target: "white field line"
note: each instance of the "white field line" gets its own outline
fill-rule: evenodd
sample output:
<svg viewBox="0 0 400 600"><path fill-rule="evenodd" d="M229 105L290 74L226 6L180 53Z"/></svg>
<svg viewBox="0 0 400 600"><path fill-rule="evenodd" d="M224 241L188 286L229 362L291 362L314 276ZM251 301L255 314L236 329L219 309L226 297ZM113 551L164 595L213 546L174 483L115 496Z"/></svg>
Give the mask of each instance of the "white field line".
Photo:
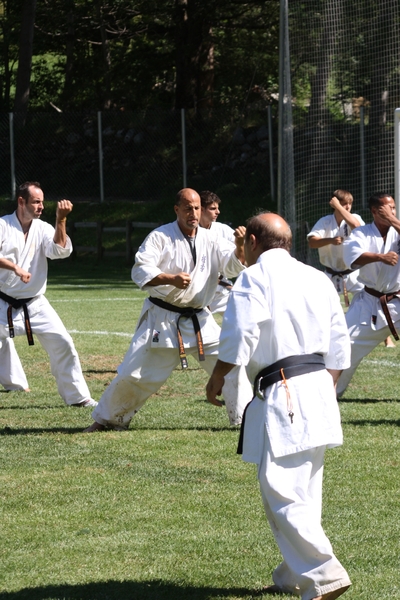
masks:
<svg viewBox="0 0 400 600"><path fill-rule="evenodd" d="M89 299L91 298L59 299L51 299L50 301L51 303L64 302L70 303L71 302L107 302L122 301L139 302L143 302L143 298L132 298L126 297L128 298L97 298Z"/></svg>
<svg viewBox="0 0 400 600"><path fill-rule="evenodd" d="M399 368L400 364L399 362L393 362L386 360L378 360L364 359L361 364L363 363L366 364L389 367Z"/></svg>
<svg viewBox="0 0 400 600"><path fill-rule="evenodd" d="M70 334L95 335L115 336L132 338L133 334L134 333L121 332L99 331L85 331L77 330L73 329L73 330L70 329L66 331Z"/></svg>

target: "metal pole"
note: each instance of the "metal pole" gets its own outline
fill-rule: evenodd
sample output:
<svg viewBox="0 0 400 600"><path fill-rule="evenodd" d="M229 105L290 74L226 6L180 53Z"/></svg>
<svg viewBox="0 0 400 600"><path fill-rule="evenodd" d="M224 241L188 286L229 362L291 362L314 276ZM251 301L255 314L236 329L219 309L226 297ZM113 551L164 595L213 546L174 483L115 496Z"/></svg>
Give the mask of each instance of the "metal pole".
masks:
<svg viewBox="0 0 400 600"><path fill-rule="evenodd" d="M181 108L181 125L182 147L182 151L183 179L183 187L186 188L187 186L187 173L186 150L186 142L185 119L185 109Z"/></svg>
<svg viewBox="0 0 400 600"><path fill-rule="evenodd" d="M15 158L14 151L15 151L14 144L14 126L13 128L14 116L10 111L9 116L9 125L10 147L10 158L11 180L11 198L14 202L16 193L15 165Z"/></svg>
<svg viewBox="0 0 400 600"><path fill-rule="evenodd" d="M396 214L397 218L400 219L400 199L399 195L400 179L400 150L399 146L400 142L400 108L396 108L394 112L395 138L395 146L394 150L395 158L395 163L394 167L395 175L395 192Z"/></svg>
<svg viewBox="0 0 400 600"><path fill-rule="evenodd" d="M269 143L269 156L270 178L270 188L271 198L274 203L275 201L275 193L274 170L273 146L272 118L271 105L268 105L267 110L268 123Z"/></svg>
<svg viewBox="0 0 400 600"><path fill-rule="evenodd" d="M98 137L99 159L99 170L100 192L100 202L103 203L104 201L104 190L103 167L103 159L102 136L102 114L99 110L97 114L98 120Z"/></svg>
<svg viewBox="0 0 400 600"><path fill-rule="evenodd" d="M360 106L360 150L361 172L361 190L362 208L365 209L366 207L365 191L366 187L365 182L365 149L364 126L364 106Z"/></svg>

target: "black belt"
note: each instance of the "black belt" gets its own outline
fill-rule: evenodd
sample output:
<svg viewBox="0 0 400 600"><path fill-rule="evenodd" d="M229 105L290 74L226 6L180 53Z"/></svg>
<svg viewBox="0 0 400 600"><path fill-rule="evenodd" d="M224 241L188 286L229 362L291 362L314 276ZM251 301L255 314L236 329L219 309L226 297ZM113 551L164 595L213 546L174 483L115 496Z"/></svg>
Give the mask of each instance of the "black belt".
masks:
<svg viewBox="0 0 400 600"><path fill-rule="evenodd" d="M262 392L275 383L297 376L317 371L326 369L325 362L322 355L314 353L314 354L295 355L279 360L260 371L257 375L254 382L254 397L258 397L264 399ZM251 401L246 407L243 414L239 439L237 453L242 455L243 447L243 443L245 416L247 409L251 403Z"/></svg>
<svg viewBox="0 0 400 600"><path fill-rule="evenodd" d="M350 274L354 271L350 269L349 269L341 271L336 271L332 269L329 267L325 267L326 272L333 276L338 276L342 278L343 280L343 293L346 307L350 306L349 305L349 302L347 288L346 283L343 277Z"/></svg>
<svg viewBox="0 0 400 600"><path fill-rule="evenodd" d="M204 308L180 307L176 306L154 297L149 297L149 300L154 304L160 307L180 314L180 315L177 321L177 328L179 349L179 353L182 369L186 369L188 366L187 358L179 325L180 320L182 317L187 318L191 318L196 336L199 357L199 361L204 361L205 358L203 342L201 334L200 325L197 314L201 312Z"/></svg>
<svg viewBox="0 0 400 600"><path fill-rule="evenodd" d="M25 326L26 333L29 345L34 345L33 335L31 327L27 305L34 298L29 298L17 299L13 298L2 292L0 292L0 298L9 304L7 312L7 316L10 335L10 339L15 337L13 321L12 314L12 309L18 309L22 307L24 312Z"/></svg>
<svg viewBox="0 0 400 600"><path fill-rule="evenodd" d="M399 340L399 336L397 332L390 313L387 303L391 301L395 298L400 298L400 290L387 294L365 286L365 291L369 294L375 297L379 298L381 306L391 333L395 339L395 340Z"/></svg>

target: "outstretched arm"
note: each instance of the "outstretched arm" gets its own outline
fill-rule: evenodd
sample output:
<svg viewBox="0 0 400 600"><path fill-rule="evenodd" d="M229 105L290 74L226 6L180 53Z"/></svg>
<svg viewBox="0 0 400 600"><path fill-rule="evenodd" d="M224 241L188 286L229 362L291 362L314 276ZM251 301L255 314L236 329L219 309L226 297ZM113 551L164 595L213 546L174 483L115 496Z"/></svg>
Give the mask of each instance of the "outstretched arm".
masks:
<svg viewBox="0 0 400 600"><path fill-rule="evenodd" d="M161 273L157 276L146 284L150 286L167 285L172 285L180 289L184 289L187 288L191 281L191 277L188 273L181 272L176 274Z"/></svg>
<svg viewBox="0 0 400 600"><path fill-rule="evenodd" d="M355 269L375 262L381 262L388 265L393 266L397 264L398 260L398 256L396 252L392 251L385 254L366 252L361 254L350 266Z"/></svg>
<svg viewBox="0 0 400 600"><path fill-rule="evenodd" d="M308 243L310 248L317 249L331 244L334 245L340 245L343 243L343 239L341 236L331 237L322 238L317 236L312 236L308 238Z"/></svg>

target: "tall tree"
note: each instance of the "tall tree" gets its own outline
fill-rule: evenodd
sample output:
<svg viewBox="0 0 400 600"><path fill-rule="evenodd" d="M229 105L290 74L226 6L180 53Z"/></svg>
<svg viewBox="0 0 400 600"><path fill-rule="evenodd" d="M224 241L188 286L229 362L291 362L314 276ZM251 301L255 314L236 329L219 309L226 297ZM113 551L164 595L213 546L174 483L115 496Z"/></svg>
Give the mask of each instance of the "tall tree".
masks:
<svg viewBox="0 0 400 600"><path fill-rule="evenodd" d="M21 24L21 28L19 50L19 54L14 110L16 112L27 112L29 102L33 46L35 17L37 0L25 0L23 6Z"/></svg>

